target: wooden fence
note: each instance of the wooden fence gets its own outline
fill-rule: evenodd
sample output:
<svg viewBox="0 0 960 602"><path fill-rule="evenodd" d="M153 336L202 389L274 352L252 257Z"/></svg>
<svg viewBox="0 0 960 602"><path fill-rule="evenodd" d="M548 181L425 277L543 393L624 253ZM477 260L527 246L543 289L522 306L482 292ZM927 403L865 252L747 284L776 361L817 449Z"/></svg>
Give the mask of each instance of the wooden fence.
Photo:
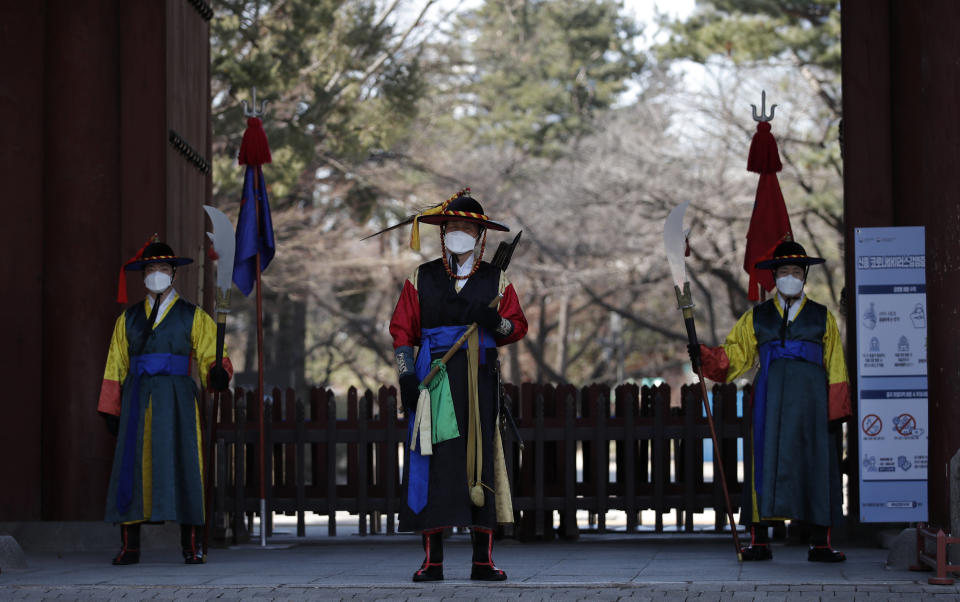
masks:
<svg viewBox="0 0 960 602"><path fill-rule="evenodd" d="M527 383L505 386L525 446L521 449L507 429L502 435L516 518L516 535L525 538L556 534L573 537L578 531L576 511L586 510L597 532L606 532L605 515L607 510L625 511L627 532L638 531L641 510L655 511L655 531L663 531L663 514L676 510L677 526L692 532L694 513L716 509L716 530L726 525L721 484L711 473L712 464L704 461L704 446L712 451L709 428L696 386L682 386L679 407L670 407L670 386L641 387L631 384L617 386L593 385L582 388ZM297 536L305 535L305 515L309 512L328 516L328 534L336 535L336 511L358 515L360 535L379 532L383 517L387 534L395 532L401 492L400 477L407 425L398 409L395 387L381 387L376 395L350 388L344 404L328 389L312 388L305 403L291 390L274 390L266 396L265 421L267 533L271 533L273 512L297 515ZM215 438L213 524L234 538L249 531L254 514L259 512L259 432L255 414L256 392L239 389L221 395ZM715 385L712 393L715 424L733 506L738 509L743 484L738 477L738 443L746 433L746 423L739 415L735 385ZM207 424L211 423L215 399L207 399ZM560 525L554 526L555 511Z"/></svg>

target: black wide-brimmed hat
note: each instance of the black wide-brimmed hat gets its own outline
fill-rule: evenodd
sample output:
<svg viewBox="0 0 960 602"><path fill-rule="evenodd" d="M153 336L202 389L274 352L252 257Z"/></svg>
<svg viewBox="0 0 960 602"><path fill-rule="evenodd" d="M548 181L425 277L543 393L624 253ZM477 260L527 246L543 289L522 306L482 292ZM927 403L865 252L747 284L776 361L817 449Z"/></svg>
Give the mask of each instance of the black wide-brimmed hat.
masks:
<svg viewBox="0 0 960 602"><path fill-rule="evenodd" d="M143 270L147 265L155 263L167 263L174 267L191 263L193 259L176 255L170 246L159 241L158 234L154 234L122 267L119 273L117 299L118 303L124 304L128 301L126 289L126 271Z"/></svg>
<svg viewBox="0 0 960 602"><path fill-rule="evenodd" d="M435 206L422 211L411 218L412 224L410 247L415 250L420 250L419 222L435 225L441 225L450 221L467 221L475 223L484 228L501 231L510 231L506 225L491 219L485 214L481 205L477 200L471 197L469 188L464 188L445 201Z"/></svg>
<svg viewBox="0 0 960 602"><path fill-rule="evenodd" d="M775 249L771 258L756 263L755 267L759 269L775 269L784 265L797 265L805 268L811 265L820 264L826 262L823 258L808 256L803 246L796 242L791 240L787 240L780 243Z"/></svg>
<svg viewBox="0 0 960 602"><path fill-rule="evenodd" d="M158 241L154 241L147 245L143 250L143 252L124 265L124 270L128 271L143 270L148 264L159 263L167 263L174 267L188 264L193 262L193 258L181 257L177 256L169 245Z"/></svg>
<svg viewBox="0 0 960 602"><path fill-rule="evenodd" d="M469 189L464 189L446 202L435 208L419 215L419 221L429 224L438 225L451 221L466 221L476 223L482 227L499 231L510 231L507 225L490 219L485 213L480 203L469 195Z"/></svg>
<svg viewBox="0 0 960 602"><path fill-rule="evenodd" d="M480 203L470 195L470 188L464 188L448 199L408 217L400 222L361 239L364 240L412 223L410 247L415 250L420 251L419 222L435 225L441 225L450 221L467 221L475 223L486 229L508 232L510 228L502 223L491 219L485 213Z"/></svg>

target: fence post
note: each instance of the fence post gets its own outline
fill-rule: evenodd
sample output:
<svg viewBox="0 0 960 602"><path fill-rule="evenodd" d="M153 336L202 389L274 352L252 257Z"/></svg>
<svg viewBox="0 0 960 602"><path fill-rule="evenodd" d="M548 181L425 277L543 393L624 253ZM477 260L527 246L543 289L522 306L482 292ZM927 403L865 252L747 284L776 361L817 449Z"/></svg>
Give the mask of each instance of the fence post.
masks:
<svg viewBox="0 0 960 602"><path fill-rule="evenodd" d="M544 459L545 452L544 437L544 396L542 389L536 391L535 402L535 461L534 470L535 492L534 514L535 526L535 536L540 537L544 535Z"/></svg>
<svg viewBox="0 0 960 602"><path fill-rule="evenodd" d="M295 445L296 455L295 471L296 479L297 533L298 537L305 537L305 508L306 504L305 487L305 414L303 401L297 398L295 405L296 435L296 441Z"/></svg>
<svg viewBox="0 0 960 602"><path fill-rule="evenodd" d="M237 544L240 533L247 533L246 525L244 520L246 507L245 499L246 485L245 479L247 472L246 461L247 457L246 448L247 412L246 414L247 396L242 389L236 388L234 392L234 410L235 414L233 451L234 467L233 482L234 486L233 505L233 543Z"/></svg>
<svg viewBox="0 0 960 602"><path fill-rule="evenodd" d="M332 391L326 391L327 399L327 493L328 533L331 537L336 535L337 486L336 479L336 442L337 432L336 401Z"/></svg>
<svg viewBox="0 0 960 602"><path fill-rule="evenodd" d="M576 518L576 442L574 434L574 429L576 417L576 389L564 396L564 476L564 536L569 537L574 537L578 535L579 531Z"/></svg>
<svg viewBox="0 0 960 602"><path fill-rule="evenodd" d="M297 459L296 436L297 428L296 421L297 411L296 407L297 399L297 392L291 387L287 387L283 392L283 420L282 427L285 431L289 431L294 437L294 442L277 446L282 452L283 461L279 464L282 466L283 485L282 494L278 497L290 497L296 499L296 488L297 480L296 473ZM288 511L284 513L288 515L294 515ZM279 412L275 412L276 417Z"/></svg>
<svg viewBox="0 0 960 602"><path fill-rule="evenodd" d="M653 395L654 427L652 452L653 478L655 521L655 530L658 534L663 531L664 496L669 458L669 451L666 444L664 429L665 408L664 396L668 402L670 389L668 384L662 384L651 389Z"/></svg>
<svg viewBox="0 0 960 602"><path fill-rule="evenodd" d="M265 456L263 461L264 469L264 481L266 516L260 516L261 520L266 529L266 536L270 538L273 534L272 510L273 506L274 463L273 418L273 412L275 400L271 395L264 398L264 450Z"/></svg>
<svg viewBox="0 0 960 602"><path fill-rule="evenodd" d="M684 531L693 532L693 517L696 504L695 496L698 480L695 471L695 452L701 449L701 462L699 463L701 474L703 469L702 456L702 438L699 432L698 424L701 422L700 417L703 412L702 403L698 388L695 396L691 386L685 385L681 387L682 409L684 416L684 426L682 438L683 452L683 493ZM677 508L678 515L681 510Z"/></svg>
<svg viewBox="0 0 960 602"><path fill-rule="evenodd" d="M393 386L388 389L381 388L380 392L381 406L380 410L381 416L385 421L385 444L383 457L378 457L378 461L384 464L384 473L386 480L385 486L386 498L385 502L386 514L386 531L389 536L395 533L395 513L398 507L397 493L396 488L398 470L397 419L397 410L396 391Z"/></svg>
<svg viewBox="0 0 960 602"><path fill-rule="evenodd" d="M587 395L591 396L590 403L595 408L594 437L595 485L597 524L597 533L605 533L605 516L607 504L607 492L609 485L609 441L606 427L609 414L609 391L605 385L587 387Z"/></svg>
<svg viewBox="0 0 960 602"><path fill-rule="evenodd" d="M635 394L637 390L635 385L621 384L615 390L615 397L621 400L620 406L623 410L622 420L624 427L624 435L622 445L623 452L621 456L624 466L616 465L618 481L626 477L624 493L625 497L626 529L628 533L636 531L637 527L636 488L636 472L635 468L637 451L635 428L635 418L639 400Z"/></svg>
<svg viewBox="0 0 960 602"><path fill-rule="evenodd" d="M368 531L367 519L369 512L367 500L368 467L367 463L369 447L368 434L368 413L370 409L370 400L372 393L367 389L363 395L357 399L357 439L356 443L357 461L356 481L357 487L357 513L359 521L359 534L364 537ZM375 532L371 525L370 531Z"/></svg>
<svg viewBox="0 0 960 602"><path fill-rule="evenodd" d="M713 489L712 494L715 513L715 530L722 531L727 521L726 514L723 510L725 502L722 496L722 485L720 481L720 474L719 465L722 459L724 464L723 468L728 470L726 447L726 439L724 431L724 411L725 407L724 390L718 383L712 387L712 406L715 429L720 450L720 457L718 458L717 450L713 449Z"/></svg>

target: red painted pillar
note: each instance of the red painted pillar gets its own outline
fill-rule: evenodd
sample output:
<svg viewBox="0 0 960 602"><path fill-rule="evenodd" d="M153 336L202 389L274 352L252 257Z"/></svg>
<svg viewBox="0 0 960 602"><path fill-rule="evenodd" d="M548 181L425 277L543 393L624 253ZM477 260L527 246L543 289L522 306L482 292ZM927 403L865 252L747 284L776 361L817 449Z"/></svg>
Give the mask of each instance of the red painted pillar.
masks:
<svg viewBox="0 0 960 602"><path fill-rule="evenodd" d="M0 83L0 170L3 184L3 217L0 221L0 240L4 241L4 259L0 263L0 278L4 292L0 297L0 314L3 318L3 342L0 351L4 388L0 401L3 428L0 445L0 521L40 519L41 515L41 398L44 387L42 375L42 307L44 263L42 221L44 212L43 121L39 108L43 104L44 80L36 75L43 70L44 44L44 2L10 3L4 8L0 55L6 58Z"/></svg>
<svg viewBox="0 0 960 602"><path fill-rule="evenodd" d="M848 297L848 313L853 316L853 229L859 227L888 226L925 226L927 247L929 434L929 518L934 524L949 525L949 460L960 447L960 396L955 392L960 378L960 340L955 333L960 332L960 283L955 276L960 272L960 118L953 103L960 88L960 39L953 26L960 21L960 5L952 0L928 0L921 5L883 0L844 0L842 7L843 46L844 180ZM856 320L848 320L848 356L852 379L856 378ZM858 457L853 439L852 458ZM851 499L853 509L859 500Z"/></svg>
<svg viewBox="0 0 960 602"><path fill-rule="evenodd" d="M117 2L77 2L73 0L49 0L46 4L46 35L44 47L43 157L43 328L38 332L43 342L42 380L43 458L43 518L49 520L94 520L103 517L103 504L113 444L95 410L109 338L116 315L108 309L116 295L117 259L117 238L120 226L120 192L116 175L120 161L118 112L119 108L118 29Z"/></svg>
<svg viewBox="0 0 960 602"><path fill-rule="evenodd" d="M891 146L894 150L893 188L897 225L921 225L926 227L928 319L929 451L929 495L931 523L950 528L949 461L960 447L960 396L956 391L960 378L960 339L956 336L960 329L960 280L960 188L960 115L957 111L956 99L960 90L960 40L955 27L960 21L960 4L950 0L935 0L916 5L896 2L891 4L892 130Z"/></svg>

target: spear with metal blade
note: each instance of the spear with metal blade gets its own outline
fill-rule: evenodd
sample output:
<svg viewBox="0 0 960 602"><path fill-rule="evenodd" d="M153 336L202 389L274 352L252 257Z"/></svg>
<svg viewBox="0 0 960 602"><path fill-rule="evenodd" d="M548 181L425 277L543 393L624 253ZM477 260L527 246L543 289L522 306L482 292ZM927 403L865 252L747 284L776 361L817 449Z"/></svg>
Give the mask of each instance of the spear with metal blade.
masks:
<svg viewBox="0 0 960 602"><path fill-rule="evenodd" d="M690 201L686 201L674 208L667 217L664 226L664 247L675 285L675 291L679 308L682 312L690 346L691 345L699 346L693 312L693 303L689 283L686 278L684 257L686 248L686 237L683 231L683 218ZM698 377L702 402L705 409L714 447L714 466L719 467L719 475L722 486L728 519L730 524L738 561L742 562L742 554L736 524L734 520L720 449L702 371L702 365L694 365Z"/></svg>
<svg viewBox="0 0 960 602"><path fill-rule="evenodd" d="M216 335L216 367L222 367L226 319L227 315L230 311L230 300L235 250L235 237L234 228L228 217L221 211L211 206L203 206L213 226L213 232L206 233L212 243L217 258L216 299L215 305L217 330ZM214 399L214 405L209 427L206 471L204 475L206 483L204 484L206 508L204 525L203 552L206 558L209 541L209 527L212 507L210 491L213 456L213 451L215 444L217 419L221 402L221 391L216 391Z"/></svg>

